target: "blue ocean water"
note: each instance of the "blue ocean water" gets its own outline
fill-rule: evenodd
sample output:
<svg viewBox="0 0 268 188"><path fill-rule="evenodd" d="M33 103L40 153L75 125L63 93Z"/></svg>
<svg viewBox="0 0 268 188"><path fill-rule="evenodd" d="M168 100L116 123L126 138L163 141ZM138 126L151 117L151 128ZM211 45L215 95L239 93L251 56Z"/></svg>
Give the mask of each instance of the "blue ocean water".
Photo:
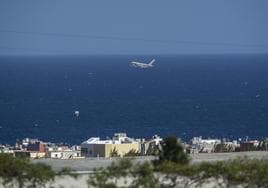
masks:
<svg viewBox="0 0 268 188"><path fill-rule="evenodd" d="M172 55L158 56L70 56L0 57L0 143L8 143L13 144L17 138L32 137L55 142L65 142L73 144L78 144L92 136L112 136L114 132L125 132L132 137L150 137L155 134L163 136L174 135L186 140L194 136L213 137L226 137L232 139L248 136L252 138L268 137L268 55L186 55L176 56ZM150 61L152 57L156 59L155 67L151 69L137 69L129 66L130 60ZM79 118L73 115L77 109L80 113Z"/></svg>

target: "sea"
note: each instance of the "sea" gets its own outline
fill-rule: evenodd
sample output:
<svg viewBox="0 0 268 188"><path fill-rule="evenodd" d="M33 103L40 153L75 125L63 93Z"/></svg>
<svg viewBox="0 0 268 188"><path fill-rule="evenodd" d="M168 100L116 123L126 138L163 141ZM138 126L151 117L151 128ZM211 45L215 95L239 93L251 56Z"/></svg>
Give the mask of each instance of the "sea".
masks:
<svg viewBox="0 0 268 188"><path fill-rule="evenodd" d="M174 135L188 142L193 136L201 136L205 138L226 138L230 140L241 138L261 139L268 136L268 55L258 54L235 55L226 54L222 55L133 55L57 56L0 56L0 144L14 144L16 140L28 137L59 143L79 144L91 137L111 138L115 132L125 132L129 137L140 138L150 138L154 135L165 136ZM134 68L129 65L129 61L149 62L152 58L156 59L155 66L147 69Z"/></svg>

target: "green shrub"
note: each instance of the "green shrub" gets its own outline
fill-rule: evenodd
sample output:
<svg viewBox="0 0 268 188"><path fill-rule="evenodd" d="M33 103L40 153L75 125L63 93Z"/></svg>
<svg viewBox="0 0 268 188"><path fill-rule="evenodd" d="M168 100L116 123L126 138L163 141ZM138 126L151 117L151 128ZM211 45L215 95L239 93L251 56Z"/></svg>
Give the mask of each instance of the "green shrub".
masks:
<svg viewBox="0 0 268 188"><path fill-rule="evenodd" d="M163 139L163 140L161 143L161 148L159 152L159 158L157 162L156 160L156 164L161 163L168 161L179 164L187 164L189 163L189 159L188 155L184 152L184 149L175 136L171 136Z"/></svg>
<svg viewBox="0 0 268 188"><path fill-rule="evenodd" d="M120 157L120 155L119 155L117 150L114 146L113 150L110 151L110 157Z"/></svg>
<svg viewBox="0 0 268 188"><path fill-rule="evenodd" d="M135 150L136 149L131 149L131 150L123 156L128 157L140 156L140 152Z"/></svg>
<svg viewBox="0 0 268 188"><path fill-rule="evenodd" d="M29 159L23 158L15 158L10 155L6 154L0 154L0 177L1 177L3 182L2 182L4 186L8 184L15 184L14 180L17 182L19 187L23 187L26 182L32 185L28 186L31 187L37 187L37 185L42 185L47 182L53 180L55 176L55 172L52 170L50 166L43 164L39 163L33 164L30 163Z"/></svg>
<svg viewBox="0 0 268 188"><path fill-rule="evenodd" d="M171 162L166 162L159 165L155 167L155 171L165 174L175 174L178 176L184 176L189 178L194 181L198 181L201 182L210 178L217 178L215 179L222 178L228 184L233 185L244 184L250 187L268 187L268 160L258 160L256 159L252 160L245 158L237 158L237 159L226 161L210 162L212 163L206 162L196 164L184 165L178 164Z"/></svg>

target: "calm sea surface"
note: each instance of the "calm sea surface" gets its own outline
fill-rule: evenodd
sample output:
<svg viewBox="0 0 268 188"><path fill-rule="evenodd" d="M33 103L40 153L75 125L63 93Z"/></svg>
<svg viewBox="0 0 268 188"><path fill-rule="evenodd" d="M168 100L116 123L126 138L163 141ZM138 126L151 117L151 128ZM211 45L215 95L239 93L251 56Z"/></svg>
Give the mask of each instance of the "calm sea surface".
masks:
<svg viewBox="0 0 268 188"><path fill-rule="evenodd" d="M195 136L227 138L234 139L247 136L251 138L268 137L268 56L260 55L214 55L188 56L65 56L43 57L0 57L0 143L8 143L13 144L17 138L32 137L38 138L48 141L78 144L92 136L111 137L114 132L125 132L132 137L150 137L155 134L162 136L175 135L185 140ZM156 59L155 67L150 69L138 69L128 66L131 60L149 62L152 58ZM74 116L74 111L79 111L79 117Z"/></svg>

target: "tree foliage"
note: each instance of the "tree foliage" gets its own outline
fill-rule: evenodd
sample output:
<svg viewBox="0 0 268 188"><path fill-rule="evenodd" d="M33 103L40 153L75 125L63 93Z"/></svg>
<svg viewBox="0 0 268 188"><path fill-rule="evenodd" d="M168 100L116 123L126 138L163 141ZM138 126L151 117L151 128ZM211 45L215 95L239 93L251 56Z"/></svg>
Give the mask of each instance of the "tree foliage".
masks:
<svg viewBox="0 0 268 188"><path fill-rule="evenodd" d="M55 181L54 180L56 175L59 176L64 176L68 175L69 176L74 177L76 176L71 173L71 169L67 168L63 168L62 170L57 173L52 170L51 166L47 165L43 163L30 163L30 159L20 157L16 157L16 158L11 155L7 154L0 154L0 177L2 185L5 187L11 186L12 187L20 187L18 188L26 187L31 188L44 187L46 183Z"/></svg>
<svg viewBox="0 0 268 188"><path fill-rule="evenodd" d="M197 187L207 182L212 181L214 182L216 187L235 187L239 185L245 187L268 187L268 160L262 160L242 158L228 160L230 161L206 162L191 164L182 164L166 161L156 166L152 165L150 162L138 163L130 161L132 160L125 159L119 160L106 168L97 169L90 177L88 181L89 187L119 187L119 185L122 187L159 188L157 187L175 187L179 185L187 187L187 186L192 185L192 187ZM118 181L123 179L128 179L128 184L123 185L118 183ZM186 181L177 181L182 179Z"/></svg>
<svg viewBox="0 0 268 188"><path fill-rule="evenodd" d="M188 186L198 187L207 182L212 181L214 182L216 187L230 187L239 185L245 187L268 187L268 160L262 160L243 158L239 158L227 161L207 162L189 164L189 159L188 155L184 153L183 148L177 141L176 137L169 137L164 139L161 145L162 147L159 154L159 160L153 163L153 166L151 162L137 163L126 159L120 160L105 169L97 169L89 179L89 185L95 187L119 187L117 180L127 178L131 181L125 187L155 188L158 187L175 187L179 185L187 187Z"/></svg>
<svg viewBox="0 0 268 188"><path fill-rule="evenodd" d="M160 163L168 161L180 164L187 164L189 163L189 159L188 155L184 152L184 149L175 136L172 136L164 138L161 144L161 149L159 153L159 158L158 162Z"/></svg>
<svg viewBox="0 0 268 188"><path fill-rule="evenodd" d="M135 150L136 149L132 149L123 156L128 157L140 156L140 152Z"/></svg>
<svg viewBox="0 0 268 188"><path fill-rule="evenodd" d="M247 158L238 158L231 160L226 161L208 162L204 162L196 164L184 165L176 164L171 162L167 162L163 163L155 168L155 172L160 172L164 174L175 174L178 176L188 177L191 181L196 182L202 183L202 182L211 178L219 179L221 178L225 183L227 185L231 186L242 185L242 184L246 187L268 187L268 160L249 159Z"/></svg>
<svg viewBox="0 0 268 188"><path fill-rule="evenodd" d="M156 188L160 187L160 185L158 179L156 178L152 164L151 164L148 162L143 162L145 163L140 163L136 165L132 171L133 180L132 185L133 188L139 187L150 188Z"/></svg>
<svg viewBox="0 0 268 188"><path fill-rule="evenodd" d="M119 187L118 182L117 182L119 179L124 180L125 184L120 187L130 187L137 188L135 187L148 188L158 188L159 186L158 180L156 179L154 175L153 166L148 162L135 164L135 166L132 162L131 159L122 159L112 163L111 165L106 168L103 168L95 169L95 173L89 176L88 183L88 187L104 188L107 187ZM129 179L132 182L128 182Z"/></svg>
<svg viewBox="0 0 268 188"><path fill-rule="evenodd" d="M110 152L110 157L120 157L120 155L118 153L117 149L114 147Z"/></svg>
<svg viewBox="0 0 268 188"><path fill-rule="evenodd" d="M87 181L88 187L103 188L115 188L117 187L115 183L110 181L111 175L108 170L103 168L98 168L100 169L95 169L95 172L89 176L89 179Z"/></svg>
<svg viewBox="0 0 268 188"><path fill-rule="evenodd" d="M36 187L41 186L46 182L54 180L55 174L55 173L51 168L50 166L40 163L32 164L28 159L24 158L15 158L10 155L6 154L0 154L0 177L2 178L2 182L4 186L11 184L17 183L19 187L23 187L26 182L31 185L27 186L30 187Z"/></svg>

